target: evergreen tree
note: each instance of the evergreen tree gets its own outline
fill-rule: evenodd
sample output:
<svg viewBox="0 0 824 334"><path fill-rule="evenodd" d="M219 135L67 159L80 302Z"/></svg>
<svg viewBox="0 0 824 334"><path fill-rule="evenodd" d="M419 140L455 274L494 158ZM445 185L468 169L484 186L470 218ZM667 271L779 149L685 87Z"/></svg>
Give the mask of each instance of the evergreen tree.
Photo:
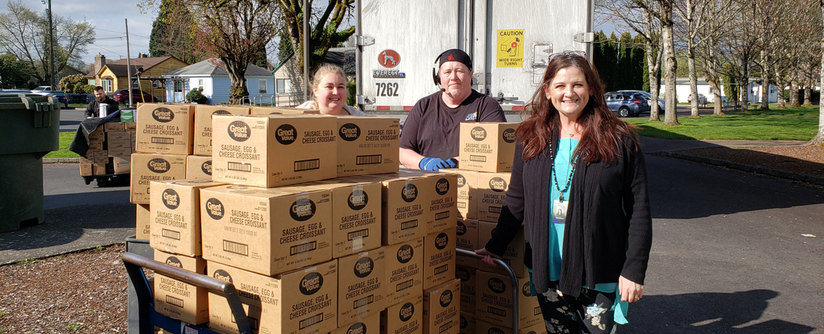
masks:
<svg viewBox="0 0 824 334"><path fill-rule="evenodd" d="M192 15L187 8L184 0L162 0L158 16L154 22L150 38L149 52L152 57L171 56L191 64L207 59L209 55L204 53L201 48L197 47L193 34L194 26Z"/></svg>

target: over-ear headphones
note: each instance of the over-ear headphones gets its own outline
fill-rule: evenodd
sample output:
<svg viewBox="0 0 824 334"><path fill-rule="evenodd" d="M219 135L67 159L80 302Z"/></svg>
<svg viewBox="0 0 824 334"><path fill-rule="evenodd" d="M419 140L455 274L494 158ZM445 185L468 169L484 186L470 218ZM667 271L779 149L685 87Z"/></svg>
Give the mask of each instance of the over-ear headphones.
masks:
<svg viewBox="0 0 824 334"><path fill-rule="evenodd" d="M435 60L433 64L433 79L436 86L440 85L440 80L438 72L439 72L440 63L439 61L442 56L449 50L446 50L438 55Z"/></svg>

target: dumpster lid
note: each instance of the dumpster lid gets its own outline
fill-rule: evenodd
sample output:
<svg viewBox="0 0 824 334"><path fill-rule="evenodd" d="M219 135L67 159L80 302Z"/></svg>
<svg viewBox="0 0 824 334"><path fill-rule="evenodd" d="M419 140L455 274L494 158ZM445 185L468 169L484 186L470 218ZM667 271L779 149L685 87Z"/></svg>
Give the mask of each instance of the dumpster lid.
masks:
<svg viewBox="0 0 824 334"><path fill-rule="evenodd" d="M46 102L56 106L58 102L56 97L30 93L8 93L0 92L0 111L7 109L11 109L18 110L22 109L31 110L37 110L37 104Z"/></svg>

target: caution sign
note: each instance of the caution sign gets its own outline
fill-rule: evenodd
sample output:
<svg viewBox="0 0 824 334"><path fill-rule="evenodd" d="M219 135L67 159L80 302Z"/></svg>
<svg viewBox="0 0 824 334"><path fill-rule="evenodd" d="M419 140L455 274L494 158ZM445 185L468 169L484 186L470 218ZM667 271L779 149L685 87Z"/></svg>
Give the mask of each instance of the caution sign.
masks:
<svg viewBox="0 0 824 334"><path fill-rule="evenodd" d="M498 30L497 45L497 67L523 67L524 41L524 29L519 30Z"/></svg>

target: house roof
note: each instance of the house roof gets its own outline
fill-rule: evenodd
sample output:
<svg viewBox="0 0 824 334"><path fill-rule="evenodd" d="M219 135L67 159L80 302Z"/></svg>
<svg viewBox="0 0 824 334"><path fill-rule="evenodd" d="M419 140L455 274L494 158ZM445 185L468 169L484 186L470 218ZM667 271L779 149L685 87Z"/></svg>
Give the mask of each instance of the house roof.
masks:
<svg viewBox="0 0 824 334"><path fill-rule="evenodd" d="M107 62L103 67L108 68L116 77L126 77L128 74L128 65L131 65L131 74L136 75L139 68L142 68L144 72L147 71L153 67L166 61L174 57L169 56L157 57L133 58L129 59L129 63L127 65L127 59L122 59Z"/></svg>
<svg viewBox="0 0 824 334"><path fill-rule="evenodd" d="M332 63L339 66L343 69L345 74L352 75L356 75L356 56L354 47L343 47L339 48L330 48L325 57L324 62Z"/></svg>
<svg viewBox="0 0 824 334"><path fill-rule="evenodd" d="M162 77L171 78L169 77L192 76L207 76L211 77L218 76L229 76L221 60L216 58L211 58L165 74ZM272 77L272 72L259 66L252 64L248 64L246 71L246 77Z"/></svg>

